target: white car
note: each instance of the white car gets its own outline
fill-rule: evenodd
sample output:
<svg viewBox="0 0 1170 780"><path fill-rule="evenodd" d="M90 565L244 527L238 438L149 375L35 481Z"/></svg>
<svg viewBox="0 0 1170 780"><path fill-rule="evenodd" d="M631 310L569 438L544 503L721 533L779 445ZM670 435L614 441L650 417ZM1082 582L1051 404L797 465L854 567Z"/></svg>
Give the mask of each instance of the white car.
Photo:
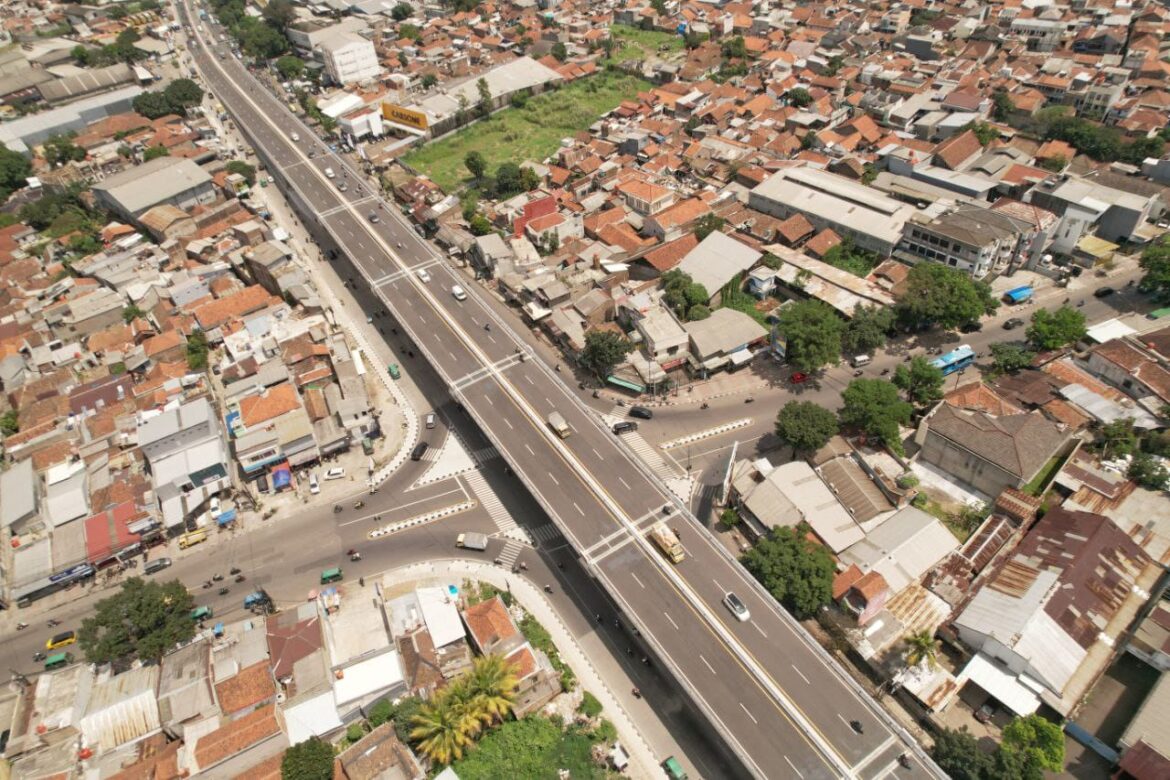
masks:
<svg viewBox="0 0 1170 780"><path fill-rule="evenodd" d="M310 474L309 485L310 493L315 495L320 492L320 487L318 479L315 472Z"/></svg>
<svg viewBox="0 0 1170 780"><path fill-rule="evenodd" d="M425 268L417 270L417 275L420 281L424 283L429 283L431 279L430 275Z"/></svg>
<svg viewBox="0 0 1170 780"><path fill-rule="evenodd" d="M463 301L467 299L467 295L464 289L459 285L454 285L451 289L451 293L457 301Z"/></svg>
<svg viewBox="0 0 1170 780"><path fill-rule="evenodd" d="M331 167L327 167L323 170L328 179L331 179L335 178L335 173Z"/></svg>
<svg viewBox="0 0 1170 780"><path fill-rule="evenodd" d="M740 622L747 622L750 618L750 613L746 605L732 592L727 592L723 600L725 605Z"/></svg>
<svg viewBox="0 0 1170 780"><path fill-rule="evenodd" d="M433 413L428 413L425 417L425 428L430 429L435 428L436 424L436 415Z"/></svg>
<svg viewBox="0 0 1170 780"><path fill-rule="evenodd" d="M346 473L344 468L336 467L337 468L332 468L327 471L324 476L324 480L335 480L344 478Z"/></svg>
<svg viewBox="0 0 1170 780"><path fill-rule="evenodd" d="M292 132L290 138L295 142L299 142L300 138L299 136L296 132Z"/></svg>

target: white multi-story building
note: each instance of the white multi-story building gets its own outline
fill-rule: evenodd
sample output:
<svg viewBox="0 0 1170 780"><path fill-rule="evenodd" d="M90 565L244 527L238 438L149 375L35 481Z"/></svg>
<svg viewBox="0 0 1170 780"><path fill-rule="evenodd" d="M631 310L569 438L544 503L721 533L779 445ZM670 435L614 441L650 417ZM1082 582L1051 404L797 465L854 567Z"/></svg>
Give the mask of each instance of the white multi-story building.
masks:
<svg viewBox="0 0 1170 780"><path fill-rule="evenodd" d="M343 32L322 41L319 46L323 63L327 73L338 84L345 85L376 78L380 75L381 69L373 43L365 38L350 32Z"/></svg>

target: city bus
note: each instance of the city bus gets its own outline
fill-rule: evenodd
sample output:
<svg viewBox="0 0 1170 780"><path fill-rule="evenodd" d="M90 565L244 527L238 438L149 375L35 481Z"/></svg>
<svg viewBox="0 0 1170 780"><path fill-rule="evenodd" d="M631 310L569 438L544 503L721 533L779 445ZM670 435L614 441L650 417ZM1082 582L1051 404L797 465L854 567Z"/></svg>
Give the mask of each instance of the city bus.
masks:
<svg viewBox="0 0 1170 780"><path fill-rule="evenodd" d="M968 345L963 345L931 361L931 365L941 370L944 376L951 374L964 369L973 364L975 359L975 351Z"/></svg>

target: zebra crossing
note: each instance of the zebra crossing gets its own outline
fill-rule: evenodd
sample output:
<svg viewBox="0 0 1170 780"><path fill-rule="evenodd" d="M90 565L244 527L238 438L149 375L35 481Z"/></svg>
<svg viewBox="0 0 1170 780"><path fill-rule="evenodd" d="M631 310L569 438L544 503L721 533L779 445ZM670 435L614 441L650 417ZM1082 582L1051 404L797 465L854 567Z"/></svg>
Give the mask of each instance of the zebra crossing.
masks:
<svg viewBox="0 0 1170 780"><path fill-rule="evenodd" d="M499 557L499 565L507 569L511 569L524 549L524 545L512 538L508 538L502 551Z"/></svg>
<svg viewBox="0 0 1170 780"><path fill-rule="evenodd" d="M476 470L463 476L468 486L479 502L488 513L499 532L507 532L517 527L516 522L493 491L480 471Z"/></svg>
<svg viewBox="0 0 1170 780"><path fill-rule="evenodd" d="M551 542L560 538L560 531L551 523L547 523L530 530L531 536L535 538L537 542Z"/></svg>
<svg viewBox="0 0 1170 780"><path fill-rule="evenodd" d="M621 438L634 452L655 474L664 479L674 478L681 476L680 472L663 458L658 449L645 440L641 435L636 432L623 433Z"/></svg>
<svg viewBox="0 0 1170 780"><path fill-rule="evenodd" d="M472 457L476 464L480 466L492 459L500 457L499 451L493 446L490 446L477 450L472 453Z"/></svg>

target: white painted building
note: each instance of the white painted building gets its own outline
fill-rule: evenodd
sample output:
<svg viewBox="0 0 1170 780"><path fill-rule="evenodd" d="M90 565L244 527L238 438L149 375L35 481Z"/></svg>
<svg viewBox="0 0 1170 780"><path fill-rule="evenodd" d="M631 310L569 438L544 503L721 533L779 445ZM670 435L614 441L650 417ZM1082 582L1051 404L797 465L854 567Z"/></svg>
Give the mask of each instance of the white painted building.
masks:
<svg viewBox="0 0 1170 780"><path fill-rule="evenodd" d="M343 32L324 40L320 44L321 57L327 73L338 84L345 85L379 77L381 70L373 43L365 38L350 32Z"/></svg>

